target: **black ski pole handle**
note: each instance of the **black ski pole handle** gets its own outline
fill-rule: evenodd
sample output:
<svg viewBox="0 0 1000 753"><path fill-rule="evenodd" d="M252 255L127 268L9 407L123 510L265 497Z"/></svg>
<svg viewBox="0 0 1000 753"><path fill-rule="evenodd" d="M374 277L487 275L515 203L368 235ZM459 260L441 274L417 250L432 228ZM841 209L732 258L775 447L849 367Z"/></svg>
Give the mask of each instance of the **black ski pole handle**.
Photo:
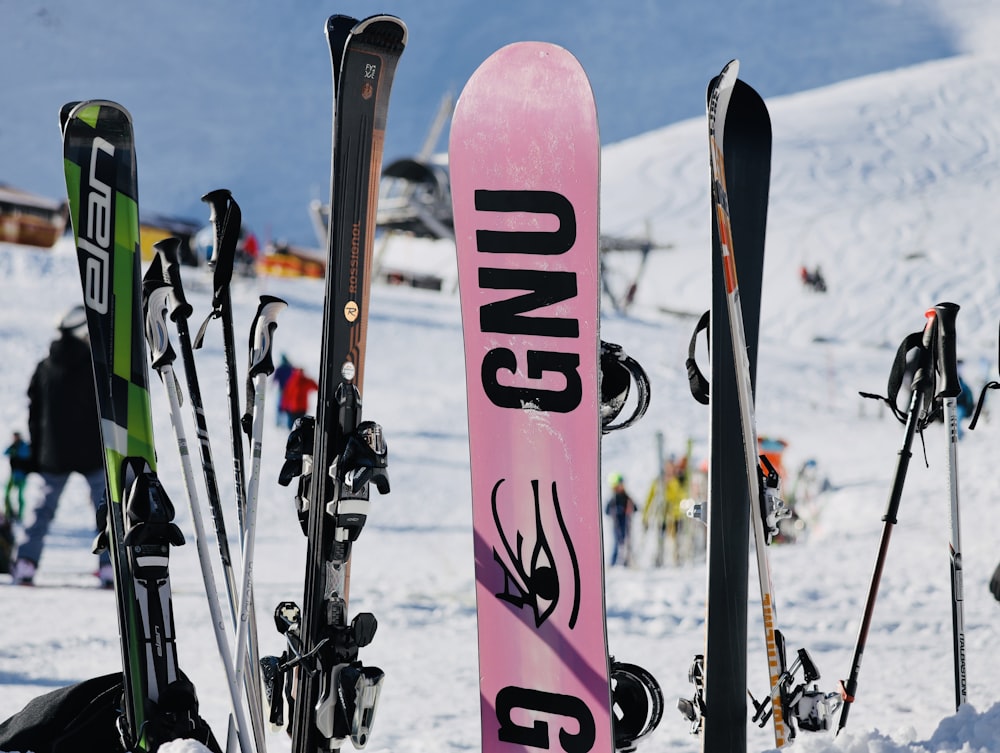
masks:
<svg viewBox="0 0 1000 753"><path fill-rule="evenodd" d="M920 336L920 344L917 368L914 374L911 384L913 391L919 387L922 393L926 394L925 382L934 378L934 350L936 343L938 327L937 312L933 307L925 311L925 324Z"/></svg>
<svg viewBox="0 0 1000 753"><path fill-rule="evenodd" d="M938 360L939 383L935 398L957 398L962 392L957 370L956 339L956 330L955 323L960 306L954 303L944 302L934 306L937 319L936 355Z"/></svg>
<svg viewBox="0 0 1000 753"><path fill-rule="evenodd" d="M236 249L238 244L242 221L241 209L228 189L216 189L204 195L201 200L210 205L210 218L214 231L212 256L209 263L214 267L213 287L214 291L213 308L220 306L220 295L229 288L233 272Z"/></svg>

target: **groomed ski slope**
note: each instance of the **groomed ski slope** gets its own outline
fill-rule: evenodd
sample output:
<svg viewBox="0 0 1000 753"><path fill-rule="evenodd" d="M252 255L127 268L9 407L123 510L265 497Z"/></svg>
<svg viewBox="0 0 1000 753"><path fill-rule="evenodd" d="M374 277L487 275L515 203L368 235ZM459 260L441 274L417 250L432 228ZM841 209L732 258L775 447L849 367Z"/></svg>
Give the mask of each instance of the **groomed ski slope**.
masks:
<svg viewBox="0 0 1000 753"><path fill-rule="evenodd" d="M779 620L792 649L805 644L823 673L823 690L847 674L903 427L857 391L883 391L895 348L905 335L922 327L924 308L945 299L959 303L958 340L965 376L975 389L995 377L1000 296L994 223L1000 132L996 111L1000 59L972 53L768 101L774 128L774 159L758 378L758 431L788 440L787 468L813 457L832 484L807 540L770 551ZM369 750L408 753L479 748L479 703L461 332L457 296L379 287L373 290L364 414L386 426L393 494L375 498L369 522L355 549L351 609L375 612L381 629L362 657L389 674ZM1000 606L985 588L1000 555L995 495L1000 479L1000 395L990 394L985 420L963 439L959 450L970 707L954 714L948 556L948 506L944 432L939 424L925 433L927 469L918 440L890 549L849 725L842 734L801 734L799 751L1000 752ZM709 415L688 394L683 362L694 319L662 313L661 308L698 314L708 303L708 162L704 122L699 117L605 149L602 201L604 231L640 234L648 218L656 239L676 246L651 257L630 316L605 313L601 333L639 358L652 377L653 403L640 425L605 439L602 475L620 470L640 501L655 471L655 432L662 429L674 453L692 436L698 460L703 457ZM35 589L0 588L0 718L46 690L120 668L112 595L92 588L91 522L85 501L66 498L49 539ZM704 565L654 570L648 564L652 546L639 528L640 566L607 572L608 637L615 657L647 665L663 686L670 709L644 751L696 749L672 700L690 693L686 668L704 639ZM44 355L58 316L80 297L74 254L64 242L51 253L0 245L4 300L0 308L0 427L26 426L25 389L35 362ZM284 431L267 427L255 572L262 651L281 650L266 616L277 600L300 597L304 546L289 492L274 483L282 461ZM180 665L197 684L205 718L223 736L228 703L192 541L171 558ZM260 293L278 294L290 303L276 333L277 349L316 373L322 285L312 281L264 279L238 283L233 292L238 332L248 330ZM228 497L228 438L221 340L211 332L198 361L221 486ZM161 473L186 535L192 533L162 387L152 384ZM767 685L758 604L750 603L749 672L755 695ZM209 312L210 278L184 269L195 323ZM830 291L820 295L803 289L797 276L802 263L822 266ZM770 750L771 731L750 728L749 749ZM628 276L638 261L625 254L613 260L616 281ZM284 736L270 736L270 750L288 750ZM744 78L754 85L754 67L743 65Z"/></svg>

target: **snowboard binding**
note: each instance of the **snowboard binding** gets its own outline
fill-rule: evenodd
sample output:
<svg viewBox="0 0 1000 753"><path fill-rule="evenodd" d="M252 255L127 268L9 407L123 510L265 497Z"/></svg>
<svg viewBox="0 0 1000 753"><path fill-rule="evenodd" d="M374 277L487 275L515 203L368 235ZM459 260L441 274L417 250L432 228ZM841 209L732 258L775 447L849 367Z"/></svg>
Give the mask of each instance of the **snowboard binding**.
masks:
<svg viewBox="0 0 1000 753"><path fill-rule="evenodd" d="M612 694L612 720L616 752L633 751L639 741L653 731L662 719L663 711L663 693L657 681L647 670L637 665L615 661L613 656L610 662L611 669L610 674Z"/></svg>
<svg viewBox="0 0 1000 753"><path fill-rule="evenodd" d="M601 340L600 346L600 409L602 433L606 434L632 425L644 415L648 407L650 398L650 384L648 376L639 363L625 353L621 346ZM637 402L630 416L618 423L614 423L623 411L629 396L632 382L637 386Z"/></svg>
<svg viewBox="0 0 1000 753"><path fill-rule="evenodd" d="M688 678L695 688L692 698L680 698L677 703L678 709L691 724L690 734L698 735L702 732L706 707L704 697L705 686L704 667L704 658L703 654L697 654L694 658L688 673Z"/></svg>

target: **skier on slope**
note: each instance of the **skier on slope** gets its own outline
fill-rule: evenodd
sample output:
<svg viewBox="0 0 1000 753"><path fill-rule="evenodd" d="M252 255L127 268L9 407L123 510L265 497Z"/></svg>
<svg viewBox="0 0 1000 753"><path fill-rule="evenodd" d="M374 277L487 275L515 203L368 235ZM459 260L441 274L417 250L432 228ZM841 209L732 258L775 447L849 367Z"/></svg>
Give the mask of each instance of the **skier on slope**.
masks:
<svg viewBox="0 0 1000 753"><path fill-rule="evenodd" d="M44 540L56 512L59 501L73 472L83 475L89 487L89 495L99 520L106 505L106 478L90 347L87 338L85 308L77 305L63 317L59 324L60 337L51 343L49 355L38 364L29 385L29 427L33 469L37 467L42 483L42 495L25 530L25 539L19 547L13 575L15 584L31 585L43 550ZM98 575L104 588L112 587L114 578L108 550L100 552Z"/></svg>

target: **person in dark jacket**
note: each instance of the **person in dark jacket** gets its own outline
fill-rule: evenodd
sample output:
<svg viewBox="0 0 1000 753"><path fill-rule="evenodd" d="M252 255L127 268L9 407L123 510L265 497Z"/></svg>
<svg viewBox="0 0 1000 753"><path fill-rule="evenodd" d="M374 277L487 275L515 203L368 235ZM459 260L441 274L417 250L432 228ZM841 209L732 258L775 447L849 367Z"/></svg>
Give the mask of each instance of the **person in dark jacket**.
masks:
<svg viewBox="0 0 1000 753"><path fill-rule="evenodd" d="M271 376L277 387L277 402L276 417L277 425L283 427L290 427L292 423L285 414L282 406L284 389L295 367L294 367L285 354L282 354L278 365Z"/></svg>
<svg viewBox="0 0 1000 753"><path fill-rule="evenodd" d="M623 476L619 473L612 473L609 478L609 483L612 489L612 496L606 501L605 514L612 517L614 532L614 540L610 562L611 566L621 564L627 567L631 565L630 534L632 516L636 508L633 500L626 490Z"/></svg>
<svg viewBox="0 0 1000 753"><path fill-rule="evenodd" d="M24 540L19 546L13 576L16 584L31 585L43 551L44 541L56 512L59 501L73 473L82 474L89 487L89 495L99 520L106 501L106 482L100 426L90 349L87 337L85 309L80 305L65 315L59 325L60 337L51 343L49 355L38 364L29 384L29 430L32 453L31 465L41 478L41 497L24 532ZM100 553L98 576L105 587L113 586L113 572L107 550Z"/></svg>
<svg viewBox="0 0 1000 753"><path fill-rule="evenodd" d="M19 521L23 518L25 502L24 490L28 472L30 468L31 451L30 446L22 437L20 432L14 431L12 437L12 442L3 453L9 458L10 468L10 476L5 488L4 507L4 514L7 519ZM17 506L16 511L12 502L12 495L16 492Z"/></svg>

